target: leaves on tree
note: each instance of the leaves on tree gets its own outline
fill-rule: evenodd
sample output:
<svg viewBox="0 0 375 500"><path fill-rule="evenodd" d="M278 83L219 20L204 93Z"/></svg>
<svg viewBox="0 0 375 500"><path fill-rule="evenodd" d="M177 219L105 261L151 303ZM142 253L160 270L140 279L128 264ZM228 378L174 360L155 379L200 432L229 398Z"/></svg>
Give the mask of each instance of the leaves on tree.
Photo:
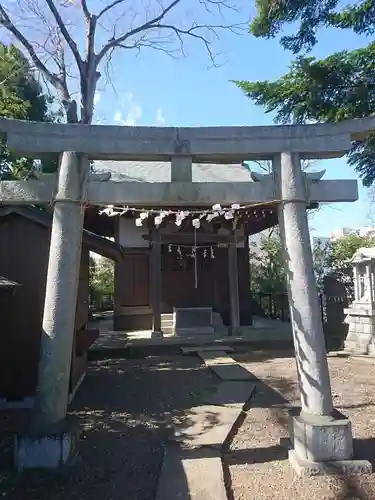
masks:
<svg viewBox="0 0 375 500"><path fill-rule="evenodd" d="M277 81L259 81L255 82L235 81L236 85L255 103L264 107L266 112L276 112L275 122L281 123L337 122L346 119L367 117L375 114L375 43L371 42L365 47L351 51L343 50L321 60L301 54L292 64L288 72ZM273 38L277 36L287 24L297 23L298 27L296 34L289 36L281 36L280 41L283 47L297 53L303 50L310 50L318 41L318 29L324 27L343 29L349 29L360 35L372 35L375 31L375 2L368 0L352 3L341 9L339 0L256 0L257 13L250 25L250 32L257 37ZM367 187L375 181L375 135L362 142L355 142L348 156L348 161L358 172Z"/></svg>

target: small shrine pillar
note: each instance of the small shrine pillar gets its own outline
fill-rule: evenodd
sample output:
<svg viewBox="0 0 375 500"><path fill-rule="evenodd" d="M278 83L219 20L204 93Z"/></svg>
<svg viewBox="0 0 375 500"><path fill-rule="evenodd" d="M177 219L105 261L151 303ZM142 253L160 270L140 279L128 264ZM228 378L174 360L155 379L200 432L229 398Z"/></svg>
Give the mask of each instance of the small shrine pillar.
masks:
<svg viewBox="0 0 375 500"><path fill-rule="evenodd" d="M151 302L153 323L152 332L152 337L157 338L162 338L163 334L161 326L161 302L162 272L161 237L159 229L156 228L151 231L151 248L150 271L151 293Z"/></svg>
<svg viewBox="0 0 375 500"><path fill-rule="evenodd" d="M239 295L238 272L238 261L237 246L236 239L234 233L233 233L230 238L228 246L228 262L229 284L230 312L230 320L229 335L233 336L240 334L240 318Z"/></svg>

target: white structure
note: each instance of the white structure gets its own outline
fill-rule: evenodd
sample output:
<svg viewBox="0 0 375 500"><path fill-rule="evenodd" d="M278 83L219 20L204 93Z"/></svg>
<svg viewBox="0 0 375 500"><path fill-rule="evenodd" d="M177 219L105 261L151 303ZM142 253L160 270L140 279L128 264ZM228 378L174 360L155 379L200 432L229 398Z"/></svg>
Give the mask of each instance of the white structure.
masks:
<svg viewBox="0 0 375 500"><path fill-rule="evenodd" d="M375 238L375 228L373 227L364 227L366 228L361 228L359 231L359 235L362 236L373 238Z"/></svg>
<svg viewBox="0 0 375 500"><path fill-rule="evenodd" d="M351 234L355 234L356 231L350 228L344 227L343 228L337 229L333 231L330 232L328 237L330 241L334 241L339 239L343 237Z"/></svg>
<svg viewBox="0 0 375 500"><path fill-rule="evenodd" d="M346 321L349 325L349 331L345 343L345 350L359 354L375 354L375 247L370 248L361 248L356 252L351 260L353 264L355 292L355 299L351 306L344 311L347 316Z"/></svg>
<svg viewBox="0 0 375 500"><path fill-rule="evenodd" d="M328 237L313 237L313 243L319 240L323 243L336 241L339 239L349 235L358 235L364 237L368 237L375 238L375 227L365 227L357 229L353 229L345 227L334 230L329 233Z"/></svg>

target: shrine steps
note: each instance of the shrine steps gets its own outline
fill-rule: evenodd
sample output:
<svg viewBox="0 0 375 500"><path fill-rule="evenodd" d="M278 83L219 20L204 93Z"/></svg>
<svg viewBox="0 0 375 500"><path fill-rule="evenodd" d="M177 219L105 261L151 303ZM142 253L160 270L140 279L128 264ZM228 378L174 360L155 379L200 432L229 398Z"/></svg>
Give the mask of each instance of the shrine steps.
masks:
<svg viewBox="0 0 375 500"><path fill-rule="evenodd" d="M161 328L164 334L169 335L173 335L174 333L174 326L173 313L163 313L161 316ZM212 316L213 316L213 325L215 329L223 329L224 325L221 317L219 313L214 312Z"/></svg>

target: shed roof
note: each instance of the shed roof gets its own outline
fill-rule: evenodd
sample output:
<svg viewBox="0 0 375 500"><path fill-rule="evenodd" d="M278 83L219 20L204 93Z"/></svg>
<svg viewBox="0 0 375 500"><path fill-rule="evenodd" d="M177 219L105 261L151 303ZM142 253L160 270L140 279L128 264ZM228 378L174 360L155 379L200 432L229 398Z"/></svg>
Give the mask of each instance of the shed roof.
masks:
<svg viewBox="0 0 375 500"><path fill-rule="evenodd" d="M98 172L109 171L113 174L111 180L118 181L124 180L135 182L171 182L171 169L170 162L156 162L128 161L95 161L94 167ZM245 165L239 164L219 164L193 163L192 168L192 172L193 182L250 182L252 181L249 169Z"/></svg>
<svg viewBox="0 0 375 500"><path fill-rule="evenodd" d="M88 246L89 250L99 254L112 260L120 260L123 253L123 247L113 241L84 229L83 232L83 242ZM47 227L50 227L52 223L52 213L46 210L31 206L9 206L0 208L0 217L4 217L12 214L16 214L29 219L37 223Z"/></svg>

